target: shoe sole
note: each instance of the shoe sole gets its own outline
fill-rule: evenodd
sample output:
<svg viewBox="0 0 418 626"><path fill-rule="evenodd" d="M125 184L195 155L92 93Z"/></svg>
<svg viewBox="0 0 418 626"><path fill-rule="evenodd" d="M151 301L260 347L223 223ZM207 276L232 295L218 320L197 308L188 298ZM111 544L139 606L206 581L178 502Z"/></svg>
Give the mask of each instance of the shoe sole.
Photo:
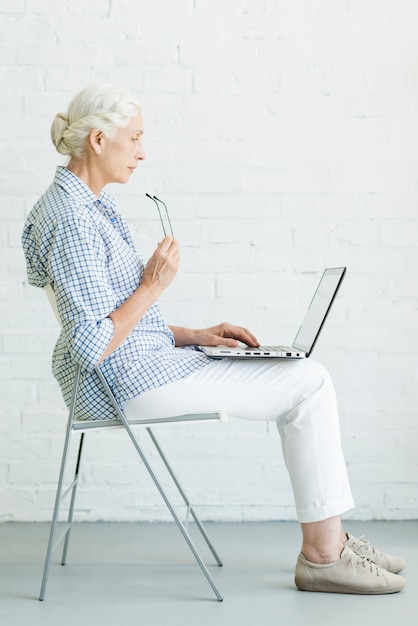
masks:
<svg viewBox="0 0 418 626"><path fill-rule="evenodd" d="M364 595L378 595L398 593L404 589L405 585L374 590L366 590L363 588L349 589L345 586L340 586L334 583L315 583L311 581L296 579L295 580L296 587L301 591L321 592L347 594Z"/></svg>

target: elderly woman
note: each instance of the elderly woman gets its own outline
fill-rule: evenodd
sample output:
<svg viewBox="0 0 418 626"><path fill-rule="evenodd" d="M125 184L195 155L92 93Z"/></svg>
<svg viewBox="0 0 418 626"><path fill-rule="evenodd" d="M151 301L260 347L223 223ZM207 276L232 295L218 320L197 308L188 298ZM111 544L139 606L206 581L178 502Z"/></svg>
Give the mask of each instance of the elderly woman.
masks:
<svg viewBox="0 0 418 626"><path fill-rule="evenodd" d="M254 335L244 328L225 323L202 330L167 326L156 301L176 276L179 265L179 244L173 237L165 236L147 263L138 255L125 222L115 207L115 202L103 189L109 183L126 183L145 156L143 141L144 128L139 103L132 94L115 86L98 84L87 88L74 97L66 114L57 114L51 128L52 140L58 152L69 157L68 164L57 169L53 182L30 212L24 230L23 239L29 282L38 287L52 284L63 327L53 353L53 371L68 405L76 363L82 366L82 377L77 414L79 419L100 419L113 410L92 372L98 363L128 419L142 412L158 417L223 408L237 418L275 421L281 437L283 452L292 483L297 513L302 529L302 548L297 561L295 581L300 590L366 594L383 594L401 591L405 580L397 573L405 566L400 558L383 554L372 547L368 541L344 533L340 515L353 506L341 447L336 399L330 377L324 368L310 359L299 361L214 361L195 348L196 344L236 346L239 341L251 346L259 345Z"/></svg>

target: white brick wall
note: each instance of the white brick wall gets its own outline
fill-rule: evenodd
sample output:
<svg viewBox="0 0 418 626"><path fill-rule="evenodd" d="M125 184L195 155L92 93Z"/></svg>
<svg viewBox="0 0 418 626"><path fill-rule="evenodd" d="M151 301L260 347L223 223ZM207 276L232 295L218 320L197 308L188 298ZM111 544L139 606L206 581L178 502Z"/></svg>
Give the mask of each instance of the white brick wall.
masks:
<svg viewBox="0 0 418 626"><path fill-rule="evenodd" d="M147 190L166 199L182 249L182 272L161 302L170 322L198 326L226 319L250 326L262 341L291 340L319 275L325 265L347 264L349 274L315 355L331 370L339 396L344 447L357 506L351 517L405 519L418 516L417 321L418 80L416 71L418 10L416 0L150 0L3 0L0 7L1 136L0 333L0 520L49 520L64 434L65 410L48 361L58 331L43 294L27 285L19 237L26 213L50 182L58 159L48 138L52 116L67 105L71 94L93 80L110 80L138 91L143 102L148 158L128 186L112 188L142 250L149 255L161 234L153 205L144 197ZM173 428L162 437L206 519L294 519L292 497L274 426L235 421L225 427ZM167 515L122 432L94 434L87 443L78 518L112 520L165 519Z"/></svg>

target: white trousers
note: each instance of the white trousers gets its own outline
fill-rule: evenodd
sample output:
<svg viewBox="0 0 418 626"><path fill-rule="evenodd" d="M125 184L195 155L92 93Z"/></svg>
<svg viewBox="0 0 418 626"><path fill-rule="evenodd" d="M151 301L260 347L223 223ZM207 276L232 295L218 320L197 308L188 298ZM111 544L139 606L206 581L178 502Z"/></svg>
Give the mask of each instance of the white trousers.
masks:
<svg viewBox="0 0 418 626"><path fill-rule="evenodd" d="M298 519L302 523L319 521L343 513L354 506L341 446L337 404L333 385L326 369L311 359L293 361L272 361L268 360L240 361L219 360L195 372L186 378L149 391L125 402L124 409L127 419L138 419L139 415L161 417L199 412L226 410L229 415L242 419L275 421L281 437L282 449L292 485Z"/></svg>

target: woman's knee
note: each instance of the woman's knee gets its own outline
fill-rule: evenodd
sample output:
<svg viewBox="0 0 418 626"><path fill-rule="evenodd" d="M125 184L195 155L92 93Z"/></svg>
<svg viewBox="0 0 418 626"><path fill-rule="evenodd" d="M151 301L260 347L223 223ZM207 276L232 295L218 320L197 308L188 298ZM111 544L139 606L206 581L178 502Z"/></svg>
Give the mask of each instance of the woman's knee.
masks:
<svg viewBox="0 0 418 626"><path fill-rule="evenodd" d="M325 379L329 379L330 377L329 373L326 367L317 361L310 358L304 360L303 363L305 375L314 380L321 381Z"/></svg>

